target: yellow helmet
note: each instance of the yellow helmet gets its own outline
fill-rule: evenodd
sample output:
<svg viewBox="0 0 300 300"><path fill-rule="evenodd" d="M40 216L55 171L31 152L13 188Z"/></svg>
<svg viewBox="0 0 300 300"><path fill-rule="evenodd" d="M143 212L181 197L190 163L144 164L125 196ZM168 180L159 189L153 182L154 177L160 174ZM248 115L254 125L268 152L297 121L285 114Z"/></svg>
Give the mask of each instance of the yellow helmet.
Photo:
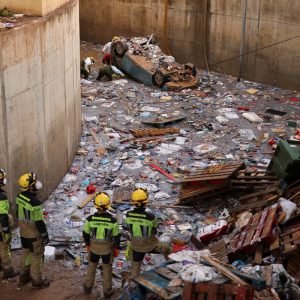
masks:
<svg viewBox="0 0 300 300"><path fill-rule="evenodd" d="M4 170L2 169L0 169L0 186L6 185L7 181L6 174Z"/></svg>
<svg viewBox="0 0 300 300"><path fill-rule="evenodd" d="M102 210L105 210L109 208L110 206L110 198L108 194L104 192L100 192L99 194L98 192L95 198L94 203L95 208Z"/></svg>
<svg viewBox="0 0 300 300"><path fill-rule="evenodd" d="M19 179L18 184L19 182L19 186L22 191L26 191L30 189L31 188L35 188L33 189L38 190L42 188L42 186L41 182L37 180L37 176L36 173L30 172L32 173L27 173L22 175Z"/></svg>
<svg viewBox="0 0 300 300"><path fill-rule="evenodd" d="M114 36L112 40L112 42L116 42L117 41L121 39L117 36Z"/></svg>
<svg viewBox="0 0 300 300"><path fill-rule="evenodd" d="M132 194L131 199L134 204L139 206L148 202L148 194L147 190L141 188L137 188Z"/></svg>

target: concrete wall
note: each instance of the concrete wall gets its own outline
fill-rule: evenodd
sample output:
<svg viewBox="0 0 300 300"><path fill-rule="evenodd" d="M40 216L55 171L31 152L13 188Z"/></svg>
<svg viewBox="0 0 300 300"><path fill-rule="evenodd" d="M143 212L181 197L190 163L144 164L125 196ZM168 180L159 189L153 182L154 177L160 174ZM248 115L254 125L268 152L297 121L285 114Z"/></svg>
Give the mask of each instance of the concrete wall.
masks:
<svg viewBox="0 0 300 300"><path fill-rule="evenodd" d="M0 8L6 7L15 13L23 13L27 15L34 16L43 16L53 11L59 7L67 3L70 0L0 0Z"/></svg>
<svg viewBox="0 0 300 300"><path fill-rule="evenodd" d="M78 0L70 0L68 4L48 15L10 30L0 33L0 154L0 166L7 170L9 183L8 189L12 200L18 191L17 182L18 177L26 172L32 171L37 173L44 186L43 196L48 195L57 185L70 167L80 139L81 123L80 77L79 70L80 59L79 28L79 11Z"/></svg>
<svg viewBox="0 0 300 300"><path fill-rule="evenodd" d="M244 78L260 82L268 83L288 88L300 90L300 38L292 39L300 34L300 0L257 0L248 2L245 52L260 50L245 56L244 69ZM164 10L164 0L80 0L80 21L81 39L89 41L104 43L109 40L115 35L145 35L154 33L162 46ZM207 33L209 61L211 69L234 75L238 75L239 58L232 58L239 55L241 27L242 27L241 6L244 0L208 0L208 8ZM204 24L205 0L172 0L169 8L168 31L169 42L172 53L178 61L184 62L191 61L201 67L205 67L203 55L204 33L205 28ZM269 47L268 45L277 43L286 39L292 40Z"/></svg>

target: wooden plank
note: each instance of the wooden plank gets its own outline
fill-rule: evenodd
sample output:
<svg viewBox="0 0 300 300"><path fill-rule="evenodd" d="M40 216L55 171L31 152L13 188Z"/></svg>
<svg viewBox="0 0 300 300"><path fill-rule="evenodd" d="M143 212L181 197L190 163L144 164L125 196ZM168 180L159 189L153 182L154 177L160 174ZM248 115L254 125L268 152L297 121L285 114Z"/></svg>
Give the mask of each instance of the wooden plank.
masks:
<svg viewBox="0 0 300 300"><path fill-rule="evenodd" d="M194 294L193 293L193 283L189 282L185 282L184 284L183 295L183 300L195 300L196 298Z"/></svg>
<svg viewBox="0 0 300 300"><path fill-rule="evenodd" d="M187 193L183 190L180 191L179 200L181 201L185 201L185 200L195 196L199 196L206 193L215 191L220 190L226 187L227 189L227 184L223 185L215 185L206 187L192 191L187 192Z"/></svg>
<svg viewBox="0 0 300 300"><path fill-rule="evenodd" d="M149 163L149 166L152 168L156 170L165 176L169 179L173 181L177 181L177 179L172 175L158 166L153 163Z"/></svg>
<svg viewBox="0 0 300 300"><path fill-rule="evenodd" d="M266 190L258 192L257 192L250 194L239 197L239 201L241 201L245 200L249 198L260 196L267 194L277 192L278 194L279 190L275 187L271 187L273 188Z"/></svg>
<svg viewBox="0 0 300 300"><path fill-rule="evenodd" d="M169 269L161 267L159 268L154 269L154 272L165 278L169 280L173 280L173 279L178 277L177 273L174 272Z"/></svg>
<svg viewBox="0 0 300 300"><path fill-rule="evenodd" d="M242 248L246 248L250 245L256 231L256 229L258 225L259 221L261 217L262 212L258 212L253 216L249 230L248 230L246 238L242 246Z"/></svg>
<svg viewBox="0 0 300 300"><path fill-rule="evenodd" d="M262 179L271 180L269 179L274 180L278 180L278 177L274 176L243 176L245 175L241 176L241 175L237 177L237 179L244 180L253 180L251 179L258 180L264 180Z"/></svg>
<svg viewBox="0 0 300 300"><path fill-rule="evenodd" d="M90 195L78 205L76 206L80 209L81 209L85 206L91 201L93 200L96 195L96 193Z"/></svg>
<svg viewBox="0 0 300 300"><path fill-rule="evenodd" d="M240 235L239 240L236 246L236 248L234 252L235 252L241 248L242 248L243 245L245 245L245 240L250 236L248 236L248 232L251 227L252 222L253 218L252 216L251 218L246 226L242 231Z"/></svg>
<svg viewBox="0 0 300 300"><path fill-rule="evenodd" d="M213 190L209 192L196 195L192 196L188 198L182 199L184 200L179 199L179 202L186 203L193 203L198 202L210 197L213 197L219 194L227 192L230 190L230 187L224 187L226 188L222 188L215 190Z"/></svg>
<svg viewBox="0 0 300 300"><path fill-rule="evenodd" d="M263 256L263 247L262 245L258 245L255 252L254 263L257 265L261 265L262 260Z"/></svg>
<svg viewBox="0 0 300 300"><path fill-rule="evenodd" d="M164 299L175 299L180 296L182 292L171 291L167 289L169 282L170 281L160 276L154 272L148 271L133 278L134 281L139 284L143 286L149 290L155 293L159 296Z"/></svg>
<svg viewBox="0 0 300 300"><path fill-rule="evenodd" d="M267 201L261 201L253 203L252 203L238 206L231 209L230 210L231 213L237 213L243 211L245 211L251 209L263 207L267 205L266 202Z"/></svg>
<svg viewBox="0 0 300 300"><path fill-rule="evenodd" d="M269 210L269 208L265 208L267 209L264 209L261 215L259 222L257 226L257 229L253 238L252 243L254 243L260 241L261 234L263 230L265 222L266 222Z"/></svg>
<svg viewBox="0 0 300 300"><path fill-rule="evenodd" d="M211 265L216 268L216 270L222 274L236 283L247 286L249 286L248 283L247 283L237 276L230 271L230 270L223 266L214 259L210 258L212 257L205 256L200 257L203 259Z"/></svg>
<svg viewBox="0 0 300 300"><path fill-rule="evenodd" d="M270 207L269 210L266 222L265 222L263 230L261 234L260 239L264 242L270 239L270 235L272 235L273 226L275 222L275 220L277 209L277 205L274 207Z"/></svg>
<svg viewBox="0 0 300 300"><path fill-rule="evenodd" d="M180 180L180 182L184 183L191 182L207 182L215 180L228 180L230 178L231 174L227 175L219 175L215 174L217 175L211 176L195 177L185 178Z"/></svg>
<svg viewBox="0 0 300 300"><path fill-rule="evenodd" d="M180 129L175 127L169 127L171 128L157 129L131 129L130 132L131 133L136 137L151 136L157 136L169 134L178 134L180 133Z"/></svg>
<svg viewBox="0 0 300 300"><path fill-rule="evenodd" d="M191 173L185 176L188 177L186 178L192 177L208 175L214 176L212 175L227 174L231 174L237 172L238 172L238 170L239 166L234 166L230 168L225 168L221 170L215 172L201 171Z"/></svg>
<svg viewBox="0 0 300 300"><path fill-rule="evenodd" d="M96 144L100 144L100 141L98 137L92 128L90 128L90 132Z"/></svg>
<svg viewBox="0 0 300 300"><path fill-rule="evenodd" d="M232 181L231 179L231 184L235 185L236 183L236 185L240 184L245 185L266 185L274 183L274 181L267 180L259 181L254 180L250 181L249 179L249 181L245 181L237 179L233 179Z"/></svg>

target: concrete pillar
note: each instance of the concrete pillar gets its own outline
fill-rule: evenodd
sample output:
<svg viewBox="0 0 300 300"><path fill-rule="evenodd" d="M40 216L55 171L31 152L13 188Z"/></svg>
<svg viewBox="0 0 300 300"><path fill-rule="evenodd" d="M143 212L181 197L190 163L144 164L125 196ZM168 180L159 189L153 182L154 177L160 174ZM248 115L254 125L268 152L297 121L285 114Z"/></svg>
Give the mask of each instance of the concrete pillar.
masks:
<svg viewBox="0 0 300 300"><path fill-rule="evenodd" d="M23 13L27 15L34 16L43 16L51 12L60 7L70 1L68 0L0 0L0 8L6 7L10 10L15 13Z"/></svg>
<svg viewBox="0 0 300 300"><path fill-rule="evenodd" d="M79 16L78 0L69 0L66 4L50 13L45 17L33 18L31 22L27 19L25 24L17 26L9 30L0 32L0 167L7 170L9 183L8 188L10 198L13 205L15 196L19 190L17 184L17 179L24 173L32 171L37 173L44 186L42 196L44 200L54 189L68 170L72 162L80 140L81 126L80 65Z"/></svg>

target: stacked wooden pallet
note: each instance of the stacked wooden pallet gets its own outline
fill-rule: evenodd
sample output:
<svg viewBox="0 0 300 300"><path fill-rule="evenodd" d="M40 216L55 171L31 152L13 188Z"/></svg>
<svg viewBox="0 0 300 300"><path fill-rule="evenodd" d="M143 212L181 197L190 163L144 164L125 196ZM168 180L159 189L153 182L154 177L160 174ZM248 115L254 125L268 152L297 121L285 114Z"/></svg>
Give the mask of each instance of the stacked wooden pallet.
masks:
<svg viewBox="0 0 300 300"><path fill-rule="evenodd" d="M270 186L270 187L263 191L256 192L249 194L244 195L239 198L240 205L231 209L230 210L231 213L237 213L243 211L265 207L277 202L280 197L282 193L282 192L278 187L277 185L273 185L275 186Z"/></svg>
<svg viewBox="0 0 300 300"><path fill-rule="evenodd" d="M253 189L264 190L271 185L273 185L277 183L279 183L279 179L270 172L268 171L254 171L256 172L244 170L240 172L239 172L238 176L231 181L232 187L235 189Z"/></svg>
<svg viewBox="0 0 300 300"><path fill-rule="evenodd" d="M179 200L181 202L185 202L196 201L215 194L226 191L230 188L230 182L237 172L245 167L243 163L233 163L231 164L222 164L218 165L196 172L184 177L181 181L182 186L180 191Z"/></svg>
<svg viewBox="0 0 300 300"><path fill-rule="evenodd" d="M274 233L274 229L276 221L276 215L278 207L277 205L273 205L275 206L268 207L263 210L258 212L252 216L248 223L241 232L234 236L231 240L229 250L230 251L229 256L229 260L235 260L237 254L242 253L254 253L257 246L262 243L266 245L270 245L275 239Z"/></svg>
<svg viewBox="0 0 300 300"><path fill-rule="evenodd" d="M159 129L156 128L152 129L132 129L131 128L130 133L136 137L144 137L148 136L152 137L153 136L157 136L169 134L177 134L180 132L180 128L170 127L169 128L165 128Z"/></svg>

